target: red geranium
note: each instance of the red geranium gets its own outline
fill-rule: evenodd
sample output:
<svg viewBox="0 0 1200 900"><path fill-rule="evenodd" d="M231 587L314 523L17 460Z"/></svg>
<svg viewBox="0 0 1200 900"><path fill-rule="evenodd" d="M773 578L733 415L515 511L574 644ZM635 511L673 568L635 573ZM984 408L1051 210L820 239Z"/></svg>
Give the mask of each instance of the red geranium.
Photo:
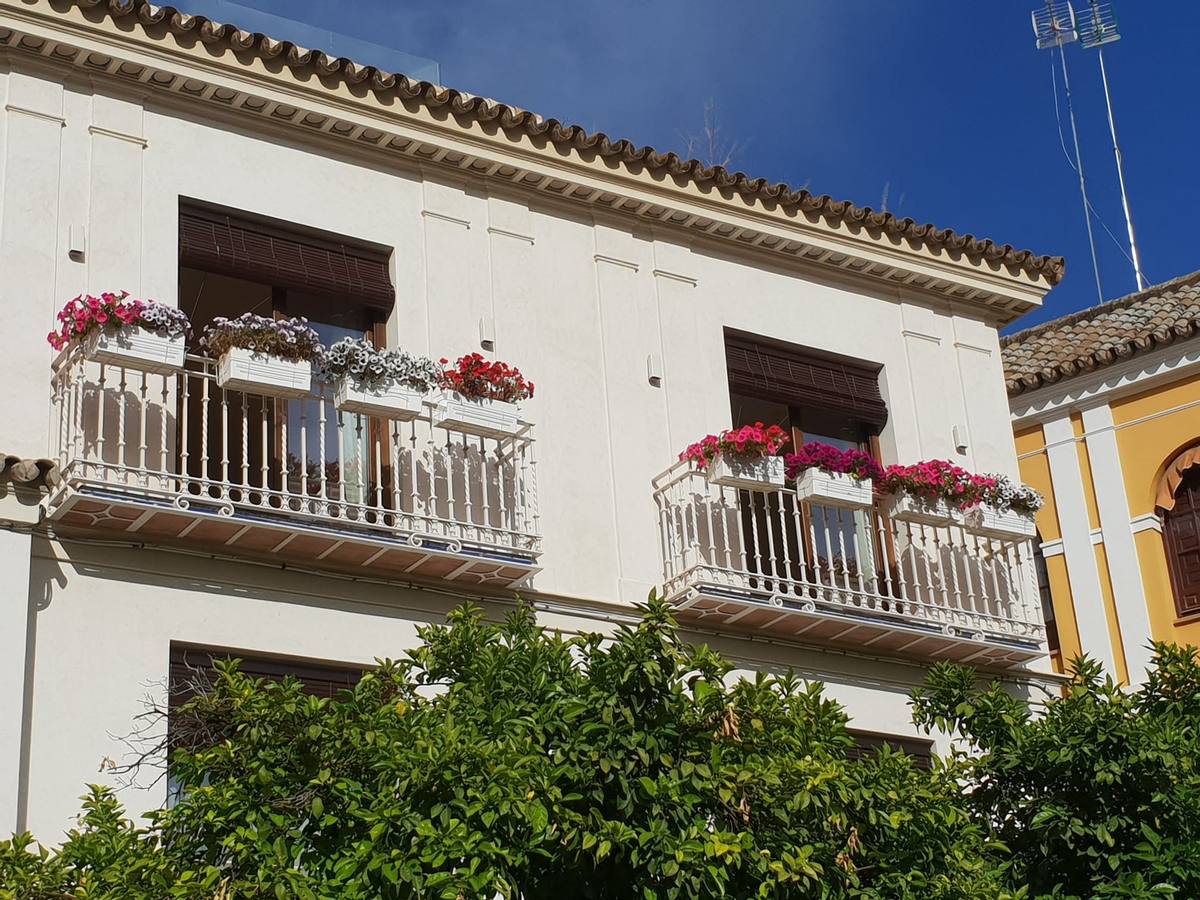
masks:
<svg viewBox="0 0 1200 900"><path fill-rule="evenodd" d="M440 378L440 383L442 387L456 392L468 399L484 399L515 402L534 397L534 383L526 380L518 369L502 362L488 360L478 353L472 353L459 358L453 367L445 369ZM445 366L448 360L443 358L439 361Z"/></svg>
<svg viewBox="0 0 1200 900"><path fill-rule="evenodd" d="M704 470L718 455L723 453L754 458L774 454L790 440L785 431L777 425L766 426L762 421L736 429L725 430L718 435L708 435L698 442L692 444L680 454L680 459L693 461L698 469Z"/></svg>

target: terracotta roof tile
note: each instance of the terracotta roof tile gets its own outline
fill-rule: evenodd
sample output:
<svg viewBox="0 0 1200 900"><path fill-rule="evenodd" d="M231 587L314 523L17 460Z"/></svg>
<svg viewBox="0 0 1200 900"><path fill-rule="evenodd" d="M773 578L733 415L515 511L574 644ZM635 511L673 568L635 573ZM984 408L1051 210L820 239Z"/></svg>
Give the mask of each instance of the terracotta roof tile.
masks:
<svg viewBox="0 0 1200 900"><path fill-rule="evenodd" d="M1145 290L1002 338L1002 350L1008 393L1014 395L1119 361L1178 340L1200 334L1200 270Z"/></svg>
<svg viewBox="0 0 1200 900"><path fill-rule="evenodd" d="M165 30L178 35L190 35L213 47L226 46L240 54L253 53L265 59L281 59L291 68L315 71L325 77L339 77L349 84L366 84L378 94L395 96L433 108L448 107L455 116L495 124L504 129L547 140L556 145L684 179L823 218L831 224L846 223L879 232L884 236L914 241L936 249L962 254L972 261L1018 269L1053 286L1061 280L1065 266L1063 258L1045 255L923 223L802 190L714 166L610 137L496 101L359 64L345 58L333 58L321 52L166 7L155 6L146 0L71 0L78 6L123 22L135 18L149 33Z"/></svg>

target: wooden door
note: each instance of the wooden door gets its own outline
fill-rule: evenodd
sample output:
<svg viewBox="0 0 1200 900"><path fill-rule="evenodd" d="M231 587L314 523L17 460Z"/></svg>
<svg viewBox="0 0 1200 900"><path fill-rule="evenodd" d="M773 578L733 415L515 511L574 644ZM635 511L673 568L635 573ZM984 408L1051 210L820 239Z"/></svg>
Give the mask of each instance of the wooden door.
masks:
<svg viewBox="0 0 1200 900"><path fill-rule="evenodd" d="M1177 612L1180 616L1200 614L1200 468L1194 467L1187 472L1175 493L1175 507L1166 514L1164 525L1164 538L1174 593Z"/></svg>

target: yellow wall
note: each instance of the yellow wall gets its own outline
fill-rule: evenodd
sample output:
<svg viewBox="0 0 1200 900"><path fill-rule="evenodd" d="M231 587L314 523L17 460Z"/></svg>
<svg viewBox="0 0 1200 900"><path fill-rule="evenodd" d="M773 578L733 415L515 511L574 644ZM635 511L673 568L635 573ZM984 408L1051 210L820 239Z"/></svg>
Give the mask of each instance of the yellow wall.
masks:
<svg viewBox="0 0 1200 900"><path fill-rule="evenodd" d="M1015 433L1014 439L1019 461L1019 470L1023 482L1042 493L1046 502L1035 518L1042 541L1054 541L1061 537L1047 456L1045 452L1045 440L1041 426L1034 427ZM1060 642L1060 652L1052 661L1057 671L1063 671L1063 660L1068 661L1081 654L1081 645L1064 557L1060 554L1046 559L1047 572Z"/></svg>
<svg viewBox="0 0 1200 900"><path fill-rule="evenodd" d="M1154 500L1159 480L1166 466L1178 453L1200 441L1200 373L1188 378L1112 402L1118 447L1131 516L1136 517L1155 512ZM1182 621L1177 618L1162 537L1156 530L1136 534L1136 542L1154 638L1161 640L1200 645L1200 617L1194 616Z"/></svg>
<svg viewBox="0 0 1200 900"><path fill-rule="evenodd" d="M1200 442L1200 373L1111 402L1119 457L1131 518L1157 513L1154 504L1158 483L1167 464L1184 449ZM1177 619L1162 535L1154 529L1135 533L1135 543L1154 639L1200 645L1200 616ZM1041 426L1026 426L1013 433L1023 482L1042 492L1047 502L1036 518L1043 541L1057 540L1062 536ZM1068 660L1079 653L1080 643L1068 576L1063 556L1052 556L1046 562L1062 648L1062 658ZM1105 547L1099 543L1095 548L1105 614L1108 620L1119 677L1125 680L1127 670ZM1083 434L1082 417L1077 413L1070 415L1075 435L1080 438L1077 448L1090 529L1100 528L1093 473Z"/></svg>

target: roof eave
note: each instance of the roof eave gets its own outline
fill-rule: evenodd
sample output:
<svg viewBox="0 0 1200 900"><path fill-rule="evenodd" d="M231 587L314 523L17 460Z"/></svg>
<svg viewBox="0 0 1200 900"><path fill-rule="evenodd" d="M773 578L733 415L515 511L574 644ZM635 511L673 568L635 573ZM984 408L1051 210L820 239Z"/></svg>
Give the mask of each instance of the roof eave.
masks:
<svg viewBox="0 0 1200 900"><path fill-rule="evenodd" d="M211 53L199 40L187 46L166 27L125 29L106 16L88 16L79 6L58 12L45 0L0 0L0 43L31 51L31 55L90 71L95 77L155 89L161 97L181 96L307 133L315 139L342 139L343 145L388 152L421 166L453 170L634 217L702 239L720 240L757 251L773 251L805 262L892 284L908 292L940 295L968 305L988 307L988 317L1001 327L1038 306L1061 272L1061 266L1041 272L1024 264L1011 264L1001 252L970 258L966 253L974 239L968 236L941 243L891 234L872 216L850 216L830 223L826 217L691 178L665 178L643 165L625 164L616 167L583 151L565 154L553 142L510 133L475 119L464 120L447 107L383 102L372 90L358 90L341 76L300 81L287 65L269 69L261 59Z"/></svg>

